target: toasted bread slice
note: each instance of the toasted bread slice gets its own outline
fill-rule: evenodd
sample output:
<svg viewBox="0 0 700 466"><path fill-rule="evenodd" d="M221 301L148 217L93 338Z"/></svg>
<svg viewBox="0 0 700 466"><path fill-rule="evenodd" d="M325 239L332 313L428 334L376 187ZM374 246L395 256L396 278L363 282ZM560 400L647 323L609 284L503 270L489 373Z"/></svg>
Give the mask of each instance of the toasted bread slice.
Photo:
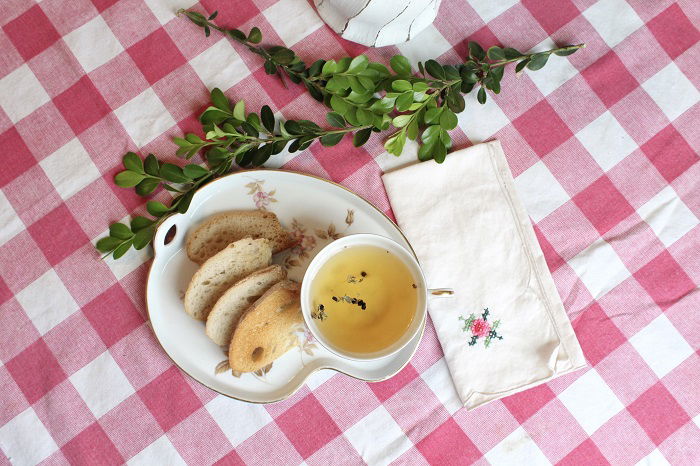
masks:
<svg viewBox="0 0 700 466"><path fill-rule="evenodd" d="M300 287L296 282L285 280L274 285L262 296L244 313L235 329L229 348L229 365L234 371L245 372L252 372L264 367L284 354L296 344L297 337L293 330L295 326L303 321L300 302Z"/></svg>
<svg viewBox="0 0 700 466"><path fill-rule="evenodd" d="M255 271L268 266L271 260L272 250L268 240L263 238L259 239L246 238L230 244L224 249L206 261L195 274L190 282L185 295L184 302L186 312L196 319L205 320L214 305L224 292L236 282Z"/></svg>
<svg viewBox="0 0 700 466"><path fill-rule="evenodd" d="M242 313L247 309L266 291L276 283L287 278L286 269L276 264L254 272L237 282L220 297L207 317L206 334L217 344L222 346L229 345L235 327Z"/></svg>
<svg viewBox="0 0 700 466"><path fill-rule="evenodd" d="M293 246L295 243L289 234L281 225L275 214L271 212L256 210L227 212L212 216L194 230L187 238L186 250L189 258L200 265L231 243L246 237L257 238L265 238L269 240L274 254Z"/></svg>

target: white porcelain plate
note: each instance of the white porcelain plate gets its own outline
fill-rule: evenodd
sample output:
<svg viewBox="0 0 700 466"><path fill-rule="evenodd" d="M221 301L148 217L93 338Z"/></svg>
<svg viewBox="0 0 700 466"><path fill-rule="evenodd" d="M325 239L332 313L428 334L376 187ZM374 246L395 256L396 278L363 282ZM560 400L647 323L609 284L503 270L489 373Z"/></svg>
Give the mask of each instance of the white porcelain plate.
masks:
<svg viewBox="0 0 700 466"><path fill-rule="evenodd" d="M417 349L423 330L400 352L390 357L370 362L344 360L327 351L315 342L308 331L300 332L299 345L262 371L237 375L225 369L225 352L205 335L204 323L193 319L185 313L182 298L197 265L188 259L184 248L187 232L213 214L236 209L265 209L275 213L285 228L298 238L300 245L273 257L273 261L286 266L290 278L300 281L308 264L320 248L337 238L351 233L373 233L388 237L411 250L409 243L395 224L370 203L343 187L313 176L278 170L252 170L239 172L223 177L207 185L196 193L186 214L177 214L165 220L156 233L154 240L154 257L148 278L146 298L150 320L156 336L166 353L186 373L207 387L220 393L243 401L266 403L285 399L301 387L309 375L320 369L331 369L365 381L385 380L400 371L409 361ZM176 227L174 238L165 245L166 235L172 226Z"/></svg>

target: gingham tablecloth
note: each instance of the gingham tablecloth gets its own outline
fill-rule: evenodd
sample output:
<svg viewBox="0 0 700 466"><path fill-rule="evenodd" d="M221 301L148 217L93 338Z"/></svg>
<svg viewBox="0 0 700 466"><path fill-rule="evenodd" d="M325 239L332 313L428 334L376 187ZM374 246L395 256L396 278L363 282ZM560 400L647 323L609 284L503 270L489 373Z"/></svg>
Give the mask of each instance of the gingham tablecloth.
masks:
<svg viewBox="0 0 700 466"><path fill-rule="evenodd" d="M0 464L180 464L357 464L361 463L440 464L474 463L513 464L700 464L700 231L700 130L700 3L696 1L590 0L443 0L438 21L406 45L372 50L341 40L321 22L306 0L136 0L3 0L0 9ZM228 27L261 27L267 43L285 43L308 61L363 53L383 61L398 51L413 60L432 58L457 63L467 54L467 39L525 49L585 41L588 47L566 59L553 57L544 70L517 78L507 70L502 93L481 108L470 96L454 136L456 148L493 138L499 139L590 367L470 412L460 408L431 324L416 355L400 375L373 385L328 372L316 374L292 399L267 406L243 404L214 394L177 370L162 351L147 324L144 297L149 252L130 252L122 261L100 261L92 245L111 222L143 210L143 199L111 182L127 149L169 157L175 151L170 137L198 128L196 117L207 102L207 88L218 86L255 109L266 103L285 117L323 120L324 109L297 85L284 90L277 79L264 74L262 62L215 33L207 40L200 29L172 14L177 7L190 7L209 12L219 10L217 21ZM332 149L316 145L293 157L279 156L273 164L326 177L350 187L388 213L390 209L378 175L403 160L386 154L377 135L367 146L355 150L347 140Z"/></svg>

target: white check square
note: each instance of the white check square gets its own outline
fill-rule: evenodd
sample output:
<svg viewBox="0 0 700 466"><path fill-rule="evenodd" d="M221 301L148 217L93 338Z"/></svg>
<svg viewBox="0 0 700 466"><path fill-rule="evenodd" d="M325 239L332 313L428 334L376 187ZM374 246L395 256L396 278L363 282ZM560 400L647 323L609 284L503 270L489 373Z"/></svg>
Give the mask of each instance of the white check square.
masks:
<svg viewBox="0 0 700 466"><path fill-rule="evenodd" d="M128 461L127 464L130 466L150 466L158 464L173 466L183 466L187 465L166 435L163 435Z"/></svg>
<svg viewBox="0 0 700 466"><path fill-rule="evenodd" d="M323 26L323 22L319 17L311 5L305 0L280 0L262 12L263 14L287 47L292 46Z"/></svg>
<svg viewBox="0 0 700 466"><path fill-rule="evenodd" d="M589 436L591 435L610 419L625 407L601 377L595 369L591 369L568 387L558 397L576 419Z"/></svg>
<svg viewBox="0 0 700 466"><path fill-rule="evenodd" d="M217 87L224 91L232 87L250 74L250 72L244 62L228 40L229 39L222 39L190 61L191 65L207 88L212 89Z"/></svg>
<svg viewBox="0 0 700 466"><path fill-rule="evenodd" d="M549 466L551 464L547 458L523 427L520 426L484 455L488 462L495 465L514 465L521 464L531 466L543 465Z"/></svg>
<svg viewBox="0 0 700 466"><path fill-rule="evenodd" d="M122 124L129 135L137 146L141 147L147 144L177 123L174 120L155 92L152 88L148 88L143 92L114 111L115 114Z"/></svg>
<svg viewBox="0 0 700 466"><path fill-rule="evenodd" d="M576 135L577 138L596 161L603 170L607 171L637 149L637 145L615 118L610 111L605 111L604 113L578 132Z"/></svg>
<svg viewBox="0 0 700 466"><path fill-rule="evenodd" d="M25 227L22 221L17 215L11 204L2 191L0 189L0 246L8 241L25 229Z"/></svg>
<svg viewBox="0 0 700 466"><path fill-rule="evenodd" d="M469 139L471 142L476 143L484 142L490 138L497 132L509 124L510 120L500 108L494 99L488 99L485 104L478 103L476 96L476 92L472 92L464 96L465 100L465 110L458 114L458 125Z"/></svg>
<svg viewBox="0 0 700 466"><path fill-rule="evenodd" d="M253 435L266 425L274 420L262 405L245 403L220 395L207 403L206 408L234 447L236 447ZM240 422L243 418L246 422Z"/></svg>
<svg viewBox="0 0 700 466"><path fill-rule="evenodd" d="M614 47L639 28L644 24L635 11L626 0L601 0L584 11L583 14L609 47Z"/></svg>
<svg viewBox="0 0 700 466"><path fill-rule="evenodd" d="M135 392L132 386L112 356L109 351L105 351L91 362L70 376L70 380L96 418L99 418Z"/></svg>
<svg viewBox="0 0 700 466"><path fill-rule="evenodd" d="M600 239L568 261L569 264L579 277L591 294L594 299L598 299L628 278L631 274L614 250L605 240Z"/></svg>
<svg viewBox="0 0 700 466"><path fill-rule="evenodd" d="M700 92L688 79L673 61L672 62L666 66L642 84L642 88L649 94L654 101L662 110L669 120L673 121L690 108L700 101Z"/></svg>
<svg viewBox="0 0 700 466"><path fill-rule="evenodd" d="M21 291L15 296L39 332L43 335L75 312L80 308L52 268Z"/></svg>
<svg viewBox="0 0 700 466"><path fill-rule="evenodd" d="M13 123L17 123L24 118L49 101L50 97L27 64L26 63L4 77L0 81L0 105Z"/></svg>
<svg viewBox="0 0 700 466"><path fill-rule="evenodd" d="M58 450L58 446L32 408L30 407L0 427L0 448L9 459L15 464L37 464Z"/></svg>
<svg viewBox="0 0 700 466"><path fill-rule="evenodd" d="M670 464L663 455L658 448L657 448L644 458L643 458L634 466L671 466Z"/></svg>
<svg viewBox="0 0 700 466"><path fill-rule="evenodd" d="M671 186L667 186L661 191L638 209L638 213L651 228L666 247L670 246L696 226L700 221L679 197Z"/></svg>
<svg viewBox="0 0 700 466"><path fill-rule="evenodd" d="M545 73L532 72L526 74L535 84L543 95L547 96L566 82L578 74L578 71L567 58L551 57L546 66L547 72ZM548 38L533 48L530 53L549 50L558 47L552 40Z"/></svg>
<svg viewBox="0 0 700 466"><path fill-rule="evenodd" d="M121 44L100 14L96 17L71 32L63 38L72 52L85 71L88 73L111 60L124 50Z"/></svg>
<svg viewBox="0 0 700 466"><path fill-rule="evenodd" d="M452 415L463 406L457 393L452 379L444 358L443 357L422 373L421 376L448 412Z"/></svg>
<svg viewBox="0 0 700 466"><path fill-rule="evenodd" d="M176 12L180 9L187 9L196 4L198 0L144 0L147 5L161 25L165 25L170 21L176 18Z"/></svg>
<svg viewBox="0 0 700 466"><path fill-rule="evenodd" d="M663 377L694 353L692 348L665 315L662 314L628 340L659 378Z"/></svg>
<svg viewBox="0 0 700 466"><path fill-rule="evenodd" d="M46 175L52 183L62 199L66 200L101 176L100 172L81 143L78 138L74 138L55 152L44 159L39 163Z"/></svg>
<svg viewBox="0 0 700 466"><path fill-rule="evenodd" d="M345 432L345 436L367 464L389 464L411 448L412 444L404 432L396 423L384 406L379 406ZM384 448L376 448L379 444Z"/></svg>
<svg viewBox="0 0 700 466"><path fill-rule="evenodd" d="M486 24L487 23L499 16L513 6L518 3L518 0L501 0L497 1L491 0L466 0Z"/></svg>
<svg viewBox="0 0 700 466"><path fill-rule="evenodd" d="M546 217L569 200L570 197L542 161L539 161L519 175L515 180L515 186L523 202L530 217L537 223Z"/></svg>
<svg viewBox="0 0 700 466"><path fill-rule="evenodd" d="M437 58L452 48L452 45L446 40L435 26L431 24L409 41L402 43L396 45L401 53L409 60L414 70L418 70L418 62Z"/></svg>

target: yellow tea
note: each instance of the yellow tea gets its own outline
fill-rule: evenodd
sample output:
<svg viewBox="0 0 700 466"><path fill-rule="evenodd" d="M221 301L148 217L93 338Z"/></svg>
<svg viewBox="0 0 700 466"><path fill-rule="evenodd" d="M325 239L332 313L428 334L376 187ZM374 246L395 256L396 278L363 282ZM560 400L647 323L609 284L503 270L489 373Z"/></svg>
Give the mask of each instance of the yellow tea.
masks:
<svg viewBox="0 0 700 466"><path fill-rule="evenodd" d="M346 247L328 260L319 270L310 288L313 305L312 317L316 320L319 331L332 345L343 351L358 353L371 353L383 350L399 340L408 329L415 315L418 297L418 292L414 277L409 269L399 258L380 247L363 245Z"/></svg>

